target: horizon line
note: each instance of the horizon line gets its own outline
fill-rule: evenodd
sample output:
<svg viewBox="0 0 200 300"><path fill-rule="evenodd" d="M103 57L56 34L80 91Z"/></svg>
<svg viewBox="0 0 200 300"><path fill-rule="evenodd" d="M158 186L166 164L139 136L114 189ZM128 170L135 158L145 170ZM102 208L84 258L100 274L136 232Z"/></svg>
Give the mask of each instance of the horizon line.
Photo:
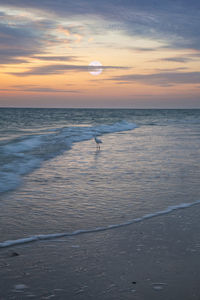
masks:
<svg viewBox="0 0 200 300"><path fill-rule="evenodd" d="M36 107L12 106L0 106L0 109L4 108L6 109L10 109L14 108L19 109L117 109L132 109L139 110L146 109L150 109L171 110L179 110L177 109L184 110L189 110L200 109L200 107L164 107L143 107L139 108L133 107L40 107Z"/></svg>

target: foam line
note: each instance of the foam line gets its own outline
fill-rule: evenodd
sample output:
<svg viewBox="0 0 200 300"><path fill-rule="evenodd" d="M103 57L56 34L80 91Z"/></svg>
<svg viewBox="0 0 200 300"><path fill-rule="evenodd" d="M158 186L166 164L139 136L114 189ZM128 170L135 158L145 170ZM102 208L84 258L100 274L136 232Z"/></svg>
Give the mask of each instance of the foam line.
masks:
<svg viewBox="0 0 200 300"><path fill-rule="evenodd" d="M171 213L172 212L178 210L187 208L200 204L200 200L190 203L183 203L178 205L170 206L164 210L149 214L147 214L142 217L134 219L128 221L123 223L110 225L102 227L99 227L91 229L87 229L85 230L83 229L72 232L57 233L44 235L41 234L15 240L8 240L0 243L0 248L4 248L32 242L42 240L48 240L57 238L66 237L76 236L82 234L93 233L98 232L105 231L118 228L123 227L149 219Z"/></svg>
<svg viewBox="0 0 200 300"><path fill-rule="evenodd" d="M22 176L27 174L40 167L44 161L51 159L61 154L65 151L71 149L74 143L81 142L93 139L94 136L100 136L105 134L114 133L132 130L138 127L135 123L130 123L125 121L121 121L110 125L104 124L93 126L69 126L58 129L53 129L49 132L44 134L23 135L17 139L11 140L6 144L0 145L1 161L5 163L1 166L0 177L0 193L16 189L21 183Z"/></svg>

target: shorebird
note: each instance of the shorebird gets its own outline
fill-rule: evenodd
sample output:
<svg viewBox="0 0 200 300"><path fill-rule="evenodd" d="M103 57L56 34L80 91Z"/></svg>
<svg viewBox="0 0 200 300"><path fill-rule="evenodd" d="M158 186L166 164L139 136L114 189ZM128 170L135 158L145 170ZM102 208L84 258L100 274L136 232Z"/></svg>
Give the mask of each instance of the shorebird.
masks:
<svg viewBox="0 0 200 300"><path fill-rule="evenodd" d="M95 136L94 139L96 143L97 147L97 149L101 150L100 149L100 144L103 142Z"/></svg>

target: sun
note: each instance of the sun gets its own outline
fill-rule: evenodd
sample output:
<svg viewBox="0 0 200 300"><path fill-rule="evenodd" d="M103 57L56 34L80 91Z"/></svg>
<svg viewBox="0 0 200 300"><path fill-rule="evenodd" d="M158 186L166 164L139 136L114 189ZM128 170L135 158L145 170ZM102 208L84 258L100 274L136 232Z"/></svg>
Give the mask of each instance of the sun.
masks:
<svg viewBox="0 0 200 300"><path fill-rule="evenodd" d="M97 61L94 61L90 63L89 66L89 73L95 76L99 75L100 73L101 75L102 69L102 65L101 63Z"/></svg>

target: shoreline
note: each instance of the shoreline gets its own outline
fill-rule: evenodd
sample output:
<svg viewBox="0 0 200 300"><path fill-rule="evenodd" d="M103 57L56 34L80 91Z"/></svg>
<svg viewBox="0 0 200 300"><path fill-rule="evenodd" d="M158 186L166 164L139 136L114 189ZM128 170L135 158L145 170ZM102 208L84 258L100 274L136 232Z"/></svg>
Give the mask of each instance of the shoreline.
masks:
<svg viewBox="0 0 200 300"><path fill-rule="evenodd" d="M146 221L144 220L153 218L167 214L169 214L177 210L187 209L188 208L200 204L200 200L197 200L197 201L189 203L182 203L177 205L169 206L166 209L152 213L147 214L141 217L140 217L126 221L127 222L117 224L109 225L101 227L96 227L92 229L84 229L76 230L70 233L70 232L57 233L45 234L39 234L12 240L8 240L0 242L0 249L3 248L7 248L39 241L49 240L66 237L71 237L84 234L93 233L97 233L102 231L106 231L123 227L129 226L136 223Z"/></svg>
<svg viewBox="0 0 200 300"><path fill-rule="evenodd" d="M163 300L199 300L200 296L199 282L200 278L200 264L199 260L200 248L199 234L200 230L199 218L200 206L194 206L183 210L179 210L127 226L111 230L68 237L15 246L11 248L0 249L0 300L19 299L66 299L75 300L81 299L110 300L114 299Z"/></svg>

